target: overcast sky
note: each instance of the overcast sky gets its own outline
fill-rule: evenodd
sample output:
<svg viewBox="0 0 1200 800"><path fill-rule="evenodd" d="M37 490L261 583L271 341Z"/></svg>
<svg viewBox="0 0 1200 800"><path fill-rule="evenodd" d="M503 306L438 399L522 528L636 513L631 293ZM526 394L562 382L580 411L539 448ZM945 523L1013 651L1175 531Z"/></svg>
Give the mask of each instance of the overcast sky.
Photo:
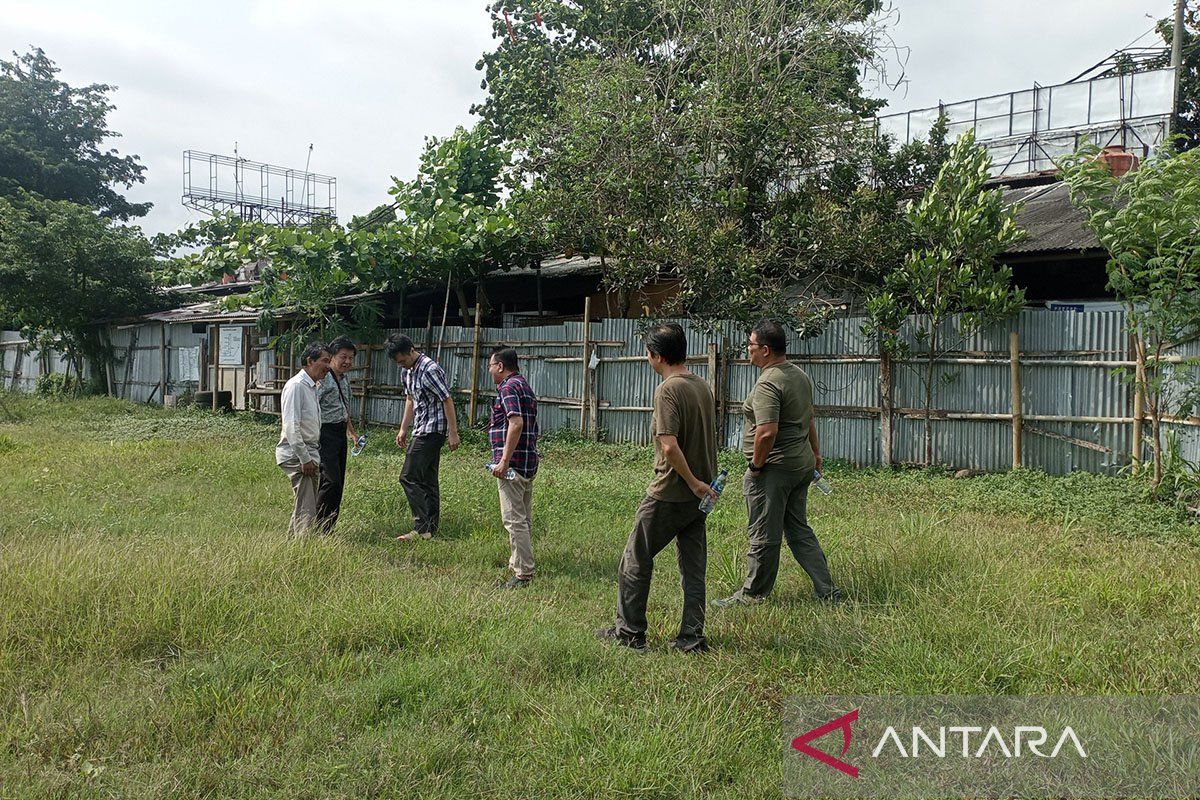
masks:
<svg viewBox="0 0 1200 800"><path fill-rule="evenodd" d="M344 221L387 200L392 175L410 179L414 173L424 136L449 134L457 124L472 125L469 106L483 96L475 62L492 41L484 0L341 0L210 0L206 3L60 0L6 0L0 23L0 47L5 53L40 45L62 69L62 78L75 85L97 82L117 85L110 125L124 136L114 144L123 152L139 154L148 168L147 183L128 192L132 199L156 204L142 223L149 233L172 230L201 215L180 205L182 151L190 148L231 154L236 141L242 157L303 169L309 144L314 144L310 170L338 178L339 217ZM909 49L906 86L897 91L875 90L898 111L1029 87L1065 81L1152 28L1154 19L1171 15L1172 0L897 0L896 43ZM1157 42L1152 34L1139 43Z"/></svg>

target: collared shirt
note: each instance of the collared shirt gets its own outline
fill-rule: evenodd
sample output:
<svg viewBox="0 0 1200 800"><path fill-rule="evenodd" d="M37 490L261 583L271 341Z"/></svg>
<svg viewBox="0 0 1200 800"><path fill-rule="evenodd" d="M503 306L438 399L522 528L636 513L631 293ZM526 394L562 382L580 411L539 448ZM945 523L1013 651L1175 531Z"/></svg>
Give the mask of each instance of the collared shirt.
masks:
<svg viewBox="0 0 1200 800"><path fill-rule="evenodd" d="M406 395L413 400L415 408L414 426L412 432L413 436L435 433L448 434L448 422L443 405L444 400L450 396L450 391L443 368L426 355L421 354L412 368L403 370L403 379Z"/></svg>
<svg viewBox="0 0 1200 800"><path fill-rule="evenodd" d="M345 422L349 417L351 389L348 379L344 378L339 379L332 368L317 387L317 392L321 415L321 424L328 424Z"/></svg>
<svg viewBox="0 0 1200 800"><path fill-rule="evenodd" d="M536 447L538 438L537 399L532 389L524 377L518 373L514 373L503 380L497 387L497 398L493 405L489 431L494 463L502 459L510 418L519 416L523 421L523 428L511 458L510 465L521 477L532 478L537 473L539 458Z"/></svg>
<svg viewBox="0 0 1200 800"><path fill-rule="evenodd" d="M317 394L317 383L302 369L286 383L282 391L281 402L282 432L280 441L276 449L277 464L288 462L310 463L320 461L319 448L321 414Z"/></svg>

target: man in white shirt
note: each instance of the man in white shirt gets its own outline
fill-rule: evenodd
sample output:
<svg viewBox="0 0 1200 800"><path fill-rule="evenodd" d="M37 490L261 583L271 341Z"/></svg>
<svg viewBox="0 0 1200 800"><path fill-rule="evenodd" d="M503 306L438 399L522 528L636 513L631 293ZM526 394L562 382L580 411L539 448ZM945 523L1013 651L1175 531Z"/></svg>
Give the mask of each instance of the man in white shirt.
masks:
<svg viewBox="0 0 1200 800"><path fill-rule="evenodd" d="M295 505L288 532L299 537L307 535L316 523L320 462L319 447L320 443L321 413L316 388L330 370L331 354L325 344L314 343L305 347L301 354L302 370L285 383L281 399L282 435L276 450L276 462L290 478L295 497Z"/></svg>

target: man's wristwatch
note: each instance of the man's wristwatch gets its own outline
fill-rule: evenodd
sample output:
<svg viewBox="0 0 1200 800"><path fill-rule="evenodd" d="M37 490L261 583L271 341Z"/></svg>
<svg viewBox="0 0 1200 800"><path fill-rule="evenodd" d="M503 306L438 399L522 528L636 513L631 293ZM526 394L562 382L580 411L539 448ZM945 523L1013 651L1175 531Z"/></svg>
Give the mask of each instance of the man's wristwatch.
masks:
<svg viewBox="0 0 1200 800"><path fill-rule="evenodd" d="M764 467L754 465L753 461L749 461L748 466L748 471L755 473L760 472Z"/></svg>

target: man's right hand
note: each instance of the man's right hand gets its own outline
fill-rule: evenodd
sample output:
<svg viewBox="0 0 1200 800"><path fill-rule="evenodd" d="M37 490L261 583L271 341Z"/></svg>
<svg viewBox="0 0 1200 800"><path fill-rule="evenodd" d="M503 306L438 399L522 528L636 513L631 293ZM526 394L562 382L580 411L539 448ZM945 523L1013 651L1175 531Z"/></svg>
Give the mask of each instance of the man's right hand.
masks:
<svg viewBox="0 0 1200 800"><path fill-rule="evenodd" d="M312 461L301 464L300 470L302 474L306 476L317 476L319 473L319 467L316 461Z"/></svg>
<svg viewBox="0 0 1200 800"><path fill-rule="evenodd" d="M397 434L396 441L397 446L402 449L407 449L408 439L408 432L402 428Z"/></svg>

